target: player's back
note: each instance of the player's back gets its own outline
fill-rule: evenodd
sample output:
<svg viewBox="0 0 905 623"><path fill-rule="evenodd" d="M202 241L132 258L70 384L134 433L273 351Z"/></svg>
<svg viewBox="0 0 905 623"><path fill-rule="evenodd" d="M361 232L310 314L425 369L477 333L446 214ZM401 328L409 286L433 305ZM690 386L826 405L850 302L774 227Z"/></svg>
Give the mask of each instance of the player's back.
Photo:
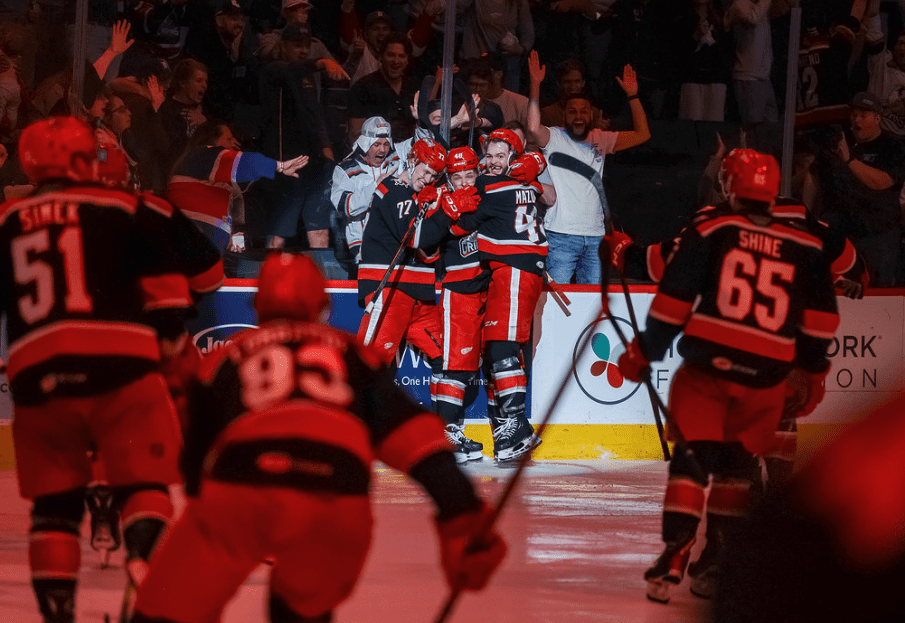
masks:
<svg viewBox="0 0 905 623"><path fill-rule="evenodd" d="M291 320L275 320L237 334L224 349L205 359L199 375L199 383L191 398L191 417L186 438L185 467L187 482L197 482L205 455L213 448L229 447L232 456L241 455L242 464L248 466L250 482L323 487L340 493L366 494L369 469L377 445L406 420L425 411L394 384L394 376L370 349L358 343L354 336L322 324ZM268 471L267 461L278 454L295 467ZM224 464L232 460L221 451L217 455L224 457Z"/></svg>
<svg viewBox="0 0 905 623"><path fill-rule="evenodd" d="M796 341L832 337L824 329L834 325L836 304L822 239L809 230L801 220L742 215L723 205L683 233L673 258L667 266L658 293L665 295L659 302L676 301L677 314L688 313L680 352L687 360L716 369L728 377L751 386L770 386L782 379L796 358Z"/></svg>
<svg viewBox="0 0 905 623"><path fill-rule="evenodd" d="M48 187L29 198L9 201L0 206L0 245L4 249L0 267L0 304L7 317L9 352L8 371L17 401L37 401L69 386L73 392L83 394L115 387L154 368L159 358L157 333L150 321L157 313L190 306L187 282L176 268L168 216L147 207L130 194L91 186Z"/></svg>

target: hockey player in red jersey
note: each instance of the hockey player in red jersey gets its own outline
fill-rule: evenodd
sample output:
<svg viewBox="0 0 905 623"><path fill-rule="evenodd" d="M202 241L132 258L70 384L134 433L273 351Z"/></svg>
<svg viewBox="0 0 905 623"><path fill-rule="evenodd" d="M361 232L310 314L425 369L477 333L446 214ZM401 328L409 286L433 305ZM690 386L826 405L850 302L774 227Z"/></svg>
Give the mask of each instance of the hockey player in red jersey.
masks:
<svg viewBox="0 0 905 623"><path fill-rule="evenodd" d="M442 289L440 299L442 322L442 371L436 383L436 410L446 423L447 436L456 449L456 460L461 463L482 458L483 444L464 436L465 399L466 387L476 381L481 362L482 345L481 334L490 276L489 268L480 261L476 231L460 237L447 236L441 246ZM479 163L477 155L470 147L458 147L449 151L446 168L447 188L453 192L473 188L479 175ZM492 401L492 390L488 384L488 398ZM439 212L434 218L441 217Z"/></svg>
<svg viewBox="0 0 905 623"><path fill-rule="evenodd" d="M486 173L478 178L475 186L481 199L476 212L462 216L452 227L452 232L460 236L476 230L481 263L491 271L482 332L485 360L489 363L492 397L496 402L496 414L492 408L489 414L493 431L495 459L502 464L511 462L540 443L525 415L527 376L521 358L521 348L529 339L535 308L541 291L547 245L542 223L537 214L536 197L544 191L535 178L543 169L543 157L538 154L522 156L523 147L517 135L510 130L500 129L489 134L484 144Z"/></svg>
<svg viewBox="0 0 905 623"><path fill-rule="evenodd" d="M636 382L649 373L649 362L661 360L677 335L684 331L678 350L685 360L672 381L669 409L703 471L712 475L709 495L705 503L706 482L696 481L685 454L676 454L670 464L661 529L666 550L645 574L650 600L668 602L670 585L682 580L701 517L707 512L706 545L699 560L689 566L693 593L706 598L713 594L726 535L746 512L756 467L755 455L767 453L776 443L775 433L785 405L785 378L794 368L806 382L798 415L809 415L824 396L824 378L829 368L826 350L838 324L835 295L824 252L824 241L797 219L777 218L771 212L779 186L779 168L773 157L743 149L728 162L724 177L727 201L713 208L683 232L663 275L644 330L618 360L624 377Z"/></svg>
<svg viewBox="0 0 905 623"><path fill-rule="evenodd" d="M163 353L174 351L186 338L181 320L192 305L188 283L179 268L169 213L125 193L107 190L92 182L96 147L93 130L73 117L56 117L31 124L20 134L19 155L23 171L37 187L30 197L8 201L0 207L0 247L5 255L0 264L0 310L5 314L9 349L8 373L13 396L13 435L20 495L32 501L29 556L34 591L45 623L72 623L80 558L79 534L84 512L85 489L91 478L88 450L99 450L117 503L122 509L128 569L133 578L142 572L172 511L167 486L179 481L177 466L181 437L174 407L158 368Z"/></svg>
<svg viewBox="0 0 905 623"><path fill-rule="evenodd" d="M455 463L440 418L415 404L395 383L382 352L361 344L355 337L317 322L326 315L329 300L318 267L306 256L280 253L269 256L262 265L255 302L260 328L237 333L226 347L205 359L193 391L183 464L189 501L186 511L167 535L138 594L133 623L204 623L217 620L224 606L251 571L264 559L274 560L269 589L269 617L272 622L328 623L333 611L353 590L369 548L372 520L368 494L371 464L376 458L416 479L436 503L442 563L449 584L476 591L484 586L505 555L505 543L493 532L471 547L465 547L481 530L489 511Z"/></svg>

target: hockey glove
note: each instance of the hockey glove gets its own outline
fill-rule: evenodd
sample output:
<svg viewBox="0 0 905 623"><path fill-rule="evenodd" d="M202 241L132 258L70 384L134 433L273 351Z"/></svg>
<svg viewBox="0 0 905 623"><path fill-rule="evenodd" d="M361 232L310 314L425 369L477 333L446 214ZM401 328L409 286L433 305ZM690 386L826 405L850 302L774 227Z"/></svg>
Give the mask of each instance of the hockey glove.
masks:
<svg viewBox="0 0 905 623"><path fill-rule="evenodd" d="M468 590L480 590L484 588L493 572L498 568L505 556L507 548L500 535L494 531L483 536L477 544L473 540L483 529L493 511L483 503L479 509L464 513L444 522L438 522L437 526L441 547L441 563L448 583L451 588L459 587Z"/></svg>
<svg viewBox="0 0 905 623"><path fill-rule="evenodd" d="M475 188L471 186L467 186L455 191L451 193L446 193L441 197L440 204L444 212L455 222L462 214L476 211L481 199Z"/></svg>
<svg viewBox="0 0 905 623"><path fill-rule="evenodd" d="M650 363L643 354L638 344L637 340L633 340L628 346L626 350L620 357L618 361L618 366L624 378L637 383L641 382L642 376L644 372L649 370Z"/></svg>
<svg viewBox="0 0 905 623"><path fill-rule="evenodd" d="M807 416L814 411L825 395L825 379L829 370L819 373L811 373L799 368L795 368L788 375L786 379L786 399L784 409L784 415L799 418Z"/></svg>
<svg viewBox="0 0 905 623"><path fill-rule="evenodd" d="M609 245L610 255L610 264L621 271L624 271L625 261L625 254L629 247L634 244L633 240L628 236L621 232L614 232L604 237Z"/></svg>
<svg viewBox="0 0 905 623"><path fill-rule="evenodd" d="M527 185L535 181L540 174L546 169L547 165L545 158L540 152L528 152L516 159L510 167L507 175Z"/></svg>
<svg viewBox="0 0 905 623"><path fill-rule="evenodd" d="M439 194L437 188L432 184L428 184L418 193L417 198L418 205L421 206L433 203L437 201Z"/></svg>

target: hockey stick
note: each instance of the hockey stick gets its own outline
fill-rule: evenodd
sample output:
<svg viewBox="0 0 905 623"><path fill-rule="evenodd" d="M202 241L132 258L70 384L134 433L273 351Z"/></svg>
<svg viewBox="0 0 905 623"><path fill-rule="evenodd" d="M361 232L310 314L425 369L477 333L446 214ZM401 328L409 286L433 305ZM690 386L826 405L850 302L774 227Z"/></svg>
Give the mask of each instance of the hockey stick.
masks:
<svg viewBox="0 0 905 623"><path fill-rule="evenodd" d="M516 470L508 481L491 514L482 528L473 538L465 550L474 549L476 544L480 544L484 538L493 528L511 498L525 468L530 460L533 453L533 447L519 457ZM537 437L542 437L545 430L575 370L578 360L587 347L595 331L588 330L578 346L575 357L562 379L558 389L535 431ZM461 585L457 585L452 588L443 608L434 622L443 623L448 620L454 606L462 591ZM594 324L603 322L606 310L604 306L595 318Z"/></svg>
<svg viewBox="0 0 905 623"><path fill-rule="evenodd" d="M399 248L394 256L377 288L374 292L371 301L366 305L365 314L371 314L376 307L378 316L374 326L374 330L364 337L364 344L369 345L373 336L377 334L382 318L383 304L377 304L381 297L382 292L406 250L410 241L413 238L418 225L423 218L427 210L429 204L425 203L403 236Z"/></svg>
<svg viewBox="0 0 905 623"><path fill-rule="evenodd" d="M571 302L555 281L552 278L547 271L544 271L545 282L551 291L552 297L566 316L570 318L571 314L568 308Z"/></svg>
<svg viewBox="0 0 905 623"><path fill-rule="evenodd" d="M670 451L664 433L664 427L658 403L655 397L656 392L654 391L652 382L646 384L658 432L665 461L669 461L671 457ZM617 268L617 273L619 276L629 315L632 326L635 339L639 339L639 325L635 313L633 304L631 300L626 279L624 273Z"/></svg>
<svg viewBox="0 0 905 623"><path fill-rule="evenodd" d="M650 377L650 367L641 372L641 382L647 386L652 405L656 414L658 407L663 416L675 443L676 450L682 454L686 459L693 476L700 482L705 484L708 480L707 475L694 456L681 430L673 418L671 413L655 390ZM598 250L598 254L601 261L601 302L604 313L609 316L613 327L624 347L628 348L629 343L624 333L609 309L608 290L608 275L610 264L609 246L606 241L602 240ZM661 444L667 444L661 431ZM637 323L633 324L637 331Z"/></svg>

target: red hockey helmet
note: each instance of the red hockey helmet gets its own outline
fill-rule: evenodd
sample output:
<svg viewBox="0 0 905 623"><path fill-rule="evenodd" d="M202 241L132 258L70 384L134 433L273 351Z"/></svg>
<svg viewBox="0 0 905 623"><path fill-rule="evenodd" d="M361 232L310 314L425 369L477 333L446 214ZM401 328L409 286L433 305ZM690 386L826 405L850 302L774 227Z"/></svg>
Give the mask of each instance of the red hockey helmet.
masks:
<svg viewBox="0 0 905 623"><path fill-rule="evenodd" d="M734 195L737 197L772 203L779 192L780 180L780 168L774 157L769 155L763 154L751 149L734 149L723 159L720 175L720 179L725 196Z"/></svg>
<svg viewBox="0 0 905 623"><path fill-rule="evenodd" d="M507 143L510 147L513 153L513 158L522 155L524 148L522 141L516 133L508 129L501 128L492 131L486 138L483 144L486 145L487 143L495 140Z"/></svg>
<svg viewBox="0 0 905 623"><path fill-rule="evenodd" d="M25 128L20 136L18 145L21 168L32 183L53 178L65 178L75 181L88 181L90 174L78 171L73 166L74 158L79 155L91 164L96 158L96 139L93 131L88 125L74 117L52 117L34 123Z"/></svg>
<svg viewBox="0 0 905 623"><path fill-rule="evenodd" d="M316 321L329 305L329 298L325 290L326 284L321 270L311 258L305 255L276 252L269 255L262 264L258 279L258 290L254 298L254 305L260 322L276 319L296 319L306 321Z"/></svg>
<svg viewBox="0 0 905 623"><path fill-rule="evenodd" d="M447 156L447 165L446 169L447 173L451 173L475 169L479 169L479 160L474 150L469 147L459 147L450 150Z"/></svg>
<svg viewBox="0 0 905 623"><path fill-rule="evenodd" d="M429 139L420 139L412 145L411 151L410 155L415 158L415 165L419 162L424 163L439 174L443 172L446 166L446 150L439 144Z"/></svg>
<svg viewBox="0 0 905 623"><path fill-rule="evenodd" d="M96 152L95 181L99 182L110 188L128 189L130 181L130 171L128 157L125 151L115 143L108 141L101 141L98 145Z"/></svg>

